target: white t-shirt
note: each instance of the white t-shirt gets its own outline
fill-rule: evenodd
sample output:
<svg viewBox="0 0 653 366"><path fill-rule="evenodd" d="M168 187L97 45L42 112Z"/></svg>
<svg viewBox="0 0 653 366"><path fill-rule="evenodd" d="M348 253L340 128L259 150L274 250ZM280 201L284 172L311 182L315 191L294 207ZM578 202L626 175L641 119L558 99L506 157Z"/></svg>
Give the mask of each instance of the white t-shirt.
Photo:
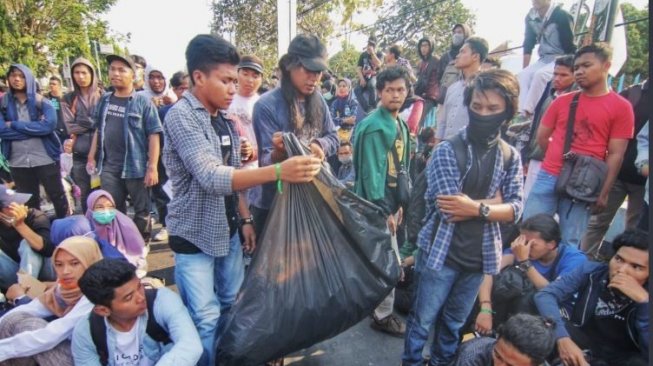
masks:
<svg viewBox="0 0 653 366"><path fill-rule="evenodd" d="M110 325L116 336L116 345L113 353L115 366L150 366L155 364L151 360L144 355L143 348L143 340L139 331L141 327L140 326L141 318L139 318L130 331L126 332L119 331Z"/></svg>
<svg viewBox="0 0 653 366"><path fill-rule="evenodd" d="M259 100L260 96L256 94L250 97L244 97L236 94L227 112L227 117L235 122L236 126L241 137L246 137L252 145L255 151L257 149L257 143L252 120L254 104ZM258 167L258 161L255 161L244 164L244 168L252 169Z"/></svg>

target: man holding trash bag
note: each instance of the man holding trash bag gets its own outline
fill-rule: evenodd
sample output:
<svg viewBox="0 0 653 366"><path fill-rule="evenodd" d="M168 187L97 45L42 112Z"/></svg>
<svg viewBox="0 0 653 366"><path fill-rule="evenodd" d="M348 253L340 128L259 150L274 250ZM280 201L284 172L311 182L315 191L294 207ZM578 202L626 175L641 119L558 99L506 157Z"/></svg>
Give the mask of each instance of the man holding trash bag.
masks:
<svg viewBox="0 0 653 366"><path fill-rule="evenodd" d="M410 146L410 139L407 125L399 116L399 111L405 100L410 86L409 75L404 68L396 66L385 69L378 74L376 86L380 101L380 106L358 124L355 136L354 147L355 191L357 195L378 205L386 214L388 227L393 237L393 248L397 251L396 231L398 224L396 216L401 207L406 205L409 194L408 173L408 166ZM401 338L405 331L405 324L393 314L394 289L374 311L372 328Z"/></svg>
<svg viewBox="0 0 653 366"><path fill-rule="evenodd" d="M417 237L419 250L416 256L416 270L419 274L413 308L408 316L402 366L423 366L422 352L432 326L436 329L428 365L446 365L453 360L459 341L459 332L471 310L484 275L498 274L501 257L502 242L499 222L518 221L523 209L523 176L519 153L500 138L501 127L512 119L517 109L519 89L516 77L505 70L491 70L478 74L466 88L464 102L468 109L470 122L466 128L452 138L441 142L435 149L427 167L426 214L424 226Z"/></svg>
<svg viewBox="0 0 653 366"><path fill-rule="evenodd" d="M191 40L186 50L187 67L192 87L167 113L165 127L165 143L163 157L175 194L170 204L167 222L170 235L170 247L175 253L175 279L182 299L187 307L200 336L204 350L199 365L214 365L214 346L220 315L228 310L234 301L244 276L241 243L238 232L240 225L245 251L253 251L255 244L255 235L245 196L238 193L248 188L270 182L286 181L291 183L310 182L320 169L321 159L307 156L294 157L279 163L256 169L240 170L241 165L239 139L233 124L220 112L228 109L237 89L237 68L240 58L235 47L223 38L212 35L199 35Z"/></svg>

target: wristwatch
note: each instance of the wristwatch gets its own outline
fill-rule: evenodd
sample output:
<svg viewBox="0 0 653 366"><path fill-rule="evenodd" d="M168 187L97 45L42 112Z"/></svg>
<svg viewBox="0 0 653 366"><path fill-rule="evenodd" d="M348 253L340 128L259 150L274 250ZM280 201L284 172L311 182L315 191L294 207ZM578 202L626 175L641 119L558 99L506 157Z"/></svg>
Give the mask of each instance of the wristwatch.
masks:
<svg viewBox="0 0 653 366"><path fill-rule="evenodd" d="M253 216L248 217L250 218L245 218L241 219L239 223L241 227L245 225L254 225L254 220Z"/></svg>
<svg viewBox="0 0 653 366"><path fill-rule="evenodd" d="M480 203L479 210L479 215L481 218L486 219L489 217L490 211L490 207L487 205L483 203Z"/></svg>
<svg viewBox="0 0 653 366"><path fill-rule="evenodd" d="M528 260L523 261L518 263L517 268L524 273L525 273L529 270L528 269L532 267L532 265L531 261L527 259Z"/></svg>

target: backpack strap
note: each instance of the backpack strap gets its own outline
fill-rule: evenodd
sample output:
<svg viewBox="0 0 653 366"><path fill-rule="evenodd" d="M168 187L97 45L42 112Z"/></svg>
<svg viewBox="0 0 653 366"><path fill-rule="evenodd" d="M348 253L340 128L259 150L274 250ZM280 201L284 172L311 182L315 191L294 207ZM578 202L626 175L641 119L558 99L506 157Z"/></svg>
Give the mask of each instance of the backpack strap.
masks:
<svg viewBox="0 0 653 366"><path fill-rule="evenodd" d="M505 141L501 138L499 141L499 147L502 151L503 159L503 163L504 171L508 169L506 168L509 166L512 159L512 149L510 148L510 144Z"/></svg>
<svg viewBox="0 0 653 366"><path fill-rule="evenodd" d="M158 293L158 289L146 289L145 292L146 299L148 312L148 317L146 329L146 333L154 340L159 343L168 344L172 342L167 331L157 323L154 313L154 303L156 299Z"/></svg>
<svg viewBox="0 0 653 366"><path fill-rule="evenodd" d="M576 92L571 102L568 117L566 133L564 142L563 157L565 159L567 158L569 153L570 153L571 145L573 137L573 130L574 126L577 107L581 92Z"/></svg>
<svg viewBox="0 0 653 366"><path fill-rule="evenodd" d="M96 348L96 351L100 359L100 363L104 366L108 365L108 360L109 356L107 342L105 319L92 311L89 318L91 336ZM154 340L159 343L168 344L172 342L168 334L157 322L154 313L154 303L158 293L156 289L145 289L145 295L147 304L148 318L146 328L146 333Z"/></svg>
<svg viewBox="0 0 653 366"><path fill-rule="evenodd" d="M92 311L91 312L89 318L89 323L92 340L95 345L97 354L98 354L101 365L105 366L108 365L108 350L106 332L106 326L104 318Z"/></svg>
<svg viewBox="0 0 653 366"><path fill-rule="evenodd" d="M458 168L460 173L461 180L464 175L466 166L467 158L467 147L463 139L462 134L459 133L454 136L448 140L452 145Z"/></svg>

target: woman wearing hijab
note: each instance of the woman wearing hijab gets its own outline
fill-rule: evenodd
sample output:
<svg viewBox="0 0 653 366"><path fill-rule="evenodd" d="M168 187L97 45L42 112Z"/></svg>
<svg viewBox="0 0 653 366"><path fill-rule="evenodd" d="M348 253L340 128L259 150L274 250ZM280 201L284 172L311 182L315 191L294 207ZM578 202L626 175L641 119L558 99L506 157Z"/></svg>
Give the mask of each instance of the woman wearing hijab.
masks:
<svg viewBox="0 0 653 366"><path fill-rule="evenodd" d="M47 290L34 301L12 310L0 319L0 365L22 365L61 366L73 364L70 349L70 340L74 327L78 320L87 317L93 306L82 294L77 282L89 266L103 258L96 242L91 238L76 236L65 240L55 249L52 258L54 268L57 275L56 285ZM45 321L53 318L50 322Z"/></svg>
<svg viewBox="0 0 653 366"><path fill-rule="evenodd" d="M144 277L147 271L147 265L146 258L148 250L143 239L134 222L126 215L116 209L115 202L111 194L103 190L96 190L89 195L87 202L87 206L86 217L90 222L97 239L101 246L109 245L114 248L125 258L137 268L137 274L139 278ZM102 253L107 253L104 249Z"/></svg>

